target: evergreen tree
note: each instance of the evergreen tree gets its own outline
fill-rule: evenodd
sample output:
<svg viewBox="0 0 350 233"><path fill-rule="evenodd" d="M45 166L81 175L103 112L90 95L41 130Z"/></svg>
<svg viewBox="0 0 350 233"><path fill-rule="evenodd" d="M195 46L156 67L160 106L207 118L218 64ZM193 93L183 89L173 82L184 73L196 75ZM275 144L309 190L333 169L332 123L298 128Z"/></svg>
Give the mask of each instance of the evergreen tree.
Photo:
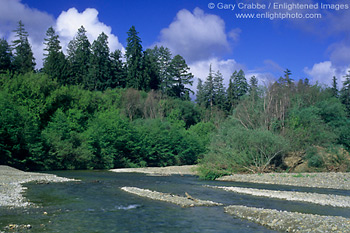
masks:
<svg viewBox="0 0 350 233"><path fill-rule="evenodd" d="M189 94L194 92L189 88L185 86L192 85L193 81L192 82L193 74L189 72L189 68L190 69L186 63L185 59L181 56L180 55L176 55L172 60L170 64L170 73L173 78L174 82L174 84L171 92L172 96L177 97L184 100L189 100Z"/></svg>
<svg viewBox="0 0 350 233"><path fill-rule="evenodd" d="M333 76L332 83L331 92L332 96L338 98L338 93L337 80L336 76Z"/></svg>
<svg viewBox="0 0 350 233"><path fill-rule="evenodd" d="M229 108L231 109L235 107L238 103L241 98L248 92L248 84L243 70L238 71L240 72L235 71L231 76L229 83L229 86L227 90Z"/></svg>
<svg viewBox="0 0 350 233"><path fill-rule="evenodd" d="M111 73L111 68L110 53L108 45L108 37L103 31L93 43L91 47L91 53L90 60L88 77L85 85L86 85L87 89L92 90L104 90L111 86L112 82L111 77L112 71Z"/></svg>
<svg viewBox="0 0 350 233"><path fill-rule="evenodd" d="M122 53L120 50L116 50L110 54L111 70L111 77L109 86L112 88L119 87L125 88L126 86L126 72L124 64L122 60Z"/></svg>
<svg viewBox="0 0 350 233"><path fill-rule="evenodd" d="M147 91L152 90L156 90L159 88L160 84L159 74L157 64L157 58L151 49L147 49L143 54L143 73L144 71L143 77L142 90L146 90Z"/></svg>
<svg viewBox="0 0 350 233"><path fill-rule="evenodd" d="M1 73L12 70L11 69L12 55L11 49L8 43L5 39L0 39L0 73Z"/></svg>
<svg viewBox="0 0 350 233"><path fill-rule="evenodd" d="M52 79L56 79L61 84L66 84L67 82L67 74L68 76L67 67L67 62L65 56L61 50L62 48L60 45L59 36L57 35L52 27L51 27L47 30L46 35L48 37L44 39L46 47L44 50L48 52L44 55L44 57L43 72L49 75Z"/></svg>
<svg viewBox="0 0 350 233"><path fill-rule="evenodd" d="M256 77L254 76L252 76L249 81L249 95L255 98L257 97L258 81Z"/></svg>
<svg viewBox="0 0 350 233"><path fill-rule="evenodd" d="M350 115L350 69L345 77L346 78L344 82L343 81L343 86L340 92L340 97L341 101L345 106L347 110L349 117Z"/></svg>
<svg viewBox="0 0 350 233"><path fill-rule="evenodd" d="M15 50L14 54L14 58L13 62L14 70L19 73L25 73L34 71L36 63L35 64L35 59L28 40L28 33L25 31L23 22L19 20L18 27L14 32L16 33L16 40L12 41L14 50Z"/></svg>
<svg viewBox="0 0 350 233"><path fill-rule="evenodd" d="M203 82L200 78L198 78L197 91L196 96L196 100L197 104L201 106L205 104L206 102L205 93L204 89Z"/></svg>
<svg viewBox="0 0 350 233"><path fill-rule="evenodd" d="M68 58L70 69L70 74L71 78L70 83L75 84L82 84L86 87L88 82L87 77L89 70L89 65L91 52L90 47L91 47L87 37L85 28L82 25L78 30L78 32L75 38L69 42L68 47Z"/></svg>
<svg viewBox="0 0 350 233"><path fill-rule="evenodd" d="M209 73L207 78L204 84L204 96L206 101L205 103L205 107L209 108L210 106L211 110L214 104L214 95L215 97L214 90L214 75L210 64L209 71Z"/></svg>
<svg viewBox="0 0 350 233"><path fill-rule="evenodd" d="M143 89L143 84L144 82L143 77L142 62L143 64L142 58L143 60L142 46L141 44L142 42L134 26L132 26L127 33L128 34L126 51L125 58L126 56L127 76L126 87L133 88L140 90Z"/></svg>
<svg viewBox="0 0 350 233"><path fill-rule="evenodd" d="M162 47L164 46L159 47L159 49L156 45L153 50L156 58L157 58L157 61L158 75L160 83L159 83L161 91L165 94L169 94L171 90L174 83L174 79L173 78L170 74L170 64L172 59L172 55L169 49L170 48Z"/></svg>
<svg viewBox="0 0 350 233"><path fill-rule="evenodd" d="M214 74L213 84L214 92L214 101L215 105L222 109L224 109L226 98L226 94L225 89L223 83L223 78L222 74L218 71Z"/></svg>

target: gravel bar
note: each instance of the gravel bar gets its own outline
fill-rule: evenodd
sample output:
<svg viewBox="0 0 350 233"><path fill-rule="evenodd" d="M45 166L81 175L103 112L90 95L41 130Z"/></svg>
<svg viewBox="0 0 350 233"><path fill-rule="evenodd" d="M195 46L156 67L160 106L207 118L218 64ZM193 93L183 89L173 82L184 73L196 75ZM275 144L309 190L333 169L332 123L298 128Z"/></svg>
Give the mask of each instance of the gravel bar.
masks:
<svg viewBox="0 0 350 233"><path fill-rule="evenodd" d="M195 199L188 194L186 192L186 197L179 196L171 194L154 191L146 189L143 189L135 187L122 187L121 189L124 191L140 196L148 198L154 200L163 201L171 203L182 206L183 207L206 206L219 206L223 204L218 203L211 201Z"/></svg>
<svg viewBox="0 0 350 233"><path fill-rule="evenodd" d="M346 190L350 190L350 173L337 173L332 172L328 173L276 173L254 174L235 174L228 176L224 176L216 180L223 181L244 182L253 183L274 184L279 185L285 185L305 187L322 188L337 189Z"/></svg>
<svg viewBox="0 0 350 233"><path fill-rule="evenodd" d="M336 216L323 216L310 214L306 214L268 209L259 208L234 205L225 207L225 212L232 215L236 216L240 218L248 220L274 230L282 232L350 232L350 219L342 217Z"/></svg>
<svg viewBox="0 0 350 233"><path fill-rule="evenodd" d="M262 189L246 188L236 187L216 186L212 186L206 185L205 187L220 189L237 193L263 197L273 198L285 200L290 201L295 201L304 202L321 205L325 206L340 207L345 207L350 208L350 196L335 195L329 194L323 194L303 192L285 191L270 190Z"/></svg>
<svg viewBox="0 0 350 233"><path fill-rule="evenodd" d="M164 176L175 175L196 175L196 165L185 165L181 166L177 166L159 167L155 167L135 168L128 168L112 169L109 171L120 173L144 173L150 175L160 175Z"/></svg>
<svg viewBox="0 0 350 233"><path fill-rule="evenodd" d="M0 165L0 207L25 207L31 204L22 196L22 194L26 188L20 184L31 182L33 181L46 183L53 182L59 182L76 181L76 180L65 178L59 177L55 175L49 174L28 172L24 172L14 168L8 166Z"/></svg>

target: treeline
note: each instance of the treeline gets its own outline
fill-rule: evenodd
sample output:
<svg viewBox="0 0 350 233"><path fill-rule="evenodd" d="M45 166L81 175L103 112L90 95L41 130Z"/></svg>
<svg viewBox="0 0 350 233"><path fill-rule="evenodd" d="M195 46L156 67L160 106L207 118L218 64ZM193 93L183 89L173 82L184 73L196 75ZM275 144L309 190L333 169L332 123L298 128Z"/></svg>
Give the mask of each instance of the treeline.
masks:
<svg viewBox="0 0 350 233"><path fill-rule="evenodd" d="M104 169L122 167L159 166L193 164L197 162L198 155L204 153L209 142L209 134L216 128L211 122L201 122L201 110L192 102L168 97L157 91L144 92L133 89L118 88L102 91L88 91L77 85L61 85L42 73L27 73L11 76L4 74L0 75L0 164L5 164L24 169L40 170L55 169Z"/></svg>
<svg viewBox="0 0 350 233"><path fill-rule="evenodd" d="M108 37L103 31L91 45L87 37L85 28L81 25L76 35L68 44L67 55L63 54L59 38L52 26L46 32L43 68L39 71L46 74L61 85L80 85L87 90L96 90L103 91L109 88L132 88L143 91L158 90L171 97L189 100L189 95L192 91L187 86L192 84L193 75L189 72L189 68L182 56L178 55L173 57L169 49L162 46L143 51L142 42L134 26L132 26L128 32L127 45L124 57L120 50L110 52L108 44ZM16 37L11 47L5 39L1 39L0 44L0 72L4 72L8 71L12 74L24 74L28 72L34 72L36 63L28 39L28 34L25 29L23 23L19 20L18 27L15 31Z"/></svg>
<svg viewBox="0 0 350 233"><path fill-rule="evenodd" d="M236 71L231 75L228 87L224 87L222 74L209 68L207 79L198 81L196 103L189 100L193 78L184 59L179 54L173 57L169 49L164 47L143 50L141 41L134 27L129 29L125 54L118 50L110 53L106 36L103 32L92 44L88 41L84 27L79 28L76 36L69 44L66 56L62 51L59 39L53 28L48 28L45 40L45 56L42 70L35 70L35 60L23 25L20 21L16 33L16 38L10 46L5 39L0 40L0 163L24 169L40 170L55 169L104 169L120 167L160 166L200 163L202 177L212 178L233 172L261 172L279 169L291 169L283 163L285 158L292 154L298 154L302 160L307 161L310 169L348 169L350 162L347 152L350 148L350 72L340 89L335 76L332 87L324 87L317 84L311 85L307 79L294 81L290 71L286 70L283 77L265 87L260 85L254 76L247 80L243 70Z"/></svg>
<svg viewBox="0 0 350 233"><path fill-rule="evenodd" d="M83 26L79 29L75 38L69 43L67 55L63 54L58 35L51 26L47 31L45 41L45 56L42 69L35 71L35 61L24 25L19 21L15 39L10 46L4 38L0 43L0 164L6 164L24 169L105 169L119 167L159 166L189 164L197 162L198 155L204 152L209 140L209 134L215 127L211 122L201 122L202 112L194 103L189 101L190 90L187 85L191 85L193 77L184 59L179 55L172 57L169 48L157 47L143 51L141 41L134 27L129 28L125 56L118 50L110 53L106 36L103 32L91 45L88 40Z"/></svg>
<svg viewBox="0 0 350 233"><path fill-rule="evenodd" d="M262 172L279 170L283 171L293 169L302 163L306 165L300 171L350 171L350 157L349 153L350 147L350 71L346 76L342 87L339 91L336 77L333 77L333 87L323 87L317 84L311 85L307 79L296 82L292 80L290 71L286 69L284 77L266 87L252 85L248 87L244 76L234 73L231 78L230 87L236 90L234 98L230 99L230 91L226 95L226 99L233 108L232 114L220 126L217 132L212 138L208 151L202 160L200 168L201 176L211 179L234 172ZM215 98L215 91L211 88L201 88L206 97L204 103L207 107L216 103L220 107L223 102L216 102L219 98ZM211 74L209 75L204 86L213 86ZM287 157L293 157L295 162L291 165L286 162ZM256 83L253 77L250 83Z"/></svg>

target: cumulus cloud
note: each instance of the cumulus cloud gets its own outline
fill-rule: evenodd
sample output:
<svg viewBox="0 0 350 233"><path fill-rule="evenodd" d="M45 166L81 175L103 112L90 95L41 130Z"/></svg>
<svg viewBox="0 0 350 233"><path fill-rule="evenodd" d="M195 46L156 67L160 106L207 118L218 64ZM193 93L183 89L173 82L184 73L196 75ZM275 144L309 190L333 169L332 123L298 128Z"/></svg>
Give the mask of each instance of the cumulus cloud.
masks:
<svg viewBox="0 0 350 233"><path fill-rule="evenodd" d="M97 38L100 33L104 32L109 38L108 40L111 51L118 49L124 51L124 48L119 41L117 36L113 35L111 28L98 20L98 10L89 8L80 13L74 8L72 8L67 11L63 11L57 19L57 20L51 15L33 8L31 8L21 2L21 0L0 0L0 36L7 39L10 44L15 38L15 33L13 32L17 27L19 21L21 20L25 26L25 30L29 33L29 41L31 45L37 65L36 68L41 68L43 59L44 47L45 47L43 43L46 36L46 32L49 27L53 26L60 37L61 44L65 52L65 50L69 42L76 34L79 28L83 25L87 31L88 38L91 42Z"/></svg>
<svg viewBox="0 0 350 233"><path fill-rule="evenodd" d="M54 25L55 20L53 16L45 12L40 11L36 9L30 8L26 5L22 4L20 0L0 0L0 34L2 38L6 38L10 43L15 39L15 33L13 32L17 27L20 19L24 25L25 29L29 35L29 41L31 44L34 55L36 59L37 67L42 67L43 51L43 39L44 39L46 30L51 26Z"/></svg>
<svg viewBox="0 0 350 233"><path fill-rule="evenodd" d="M124 48L120 42L119 43L118 37L112 34L112 28L99 21L98 16L99 12L95 9L91 8L88 8L84 11L80 13L76 8L71 8L67 11L63 11L57 19L55 29L60 36L62 46L65 51L70 40L76 35L79 28L83 25L87 32L86 34L90 42L94 41L103 31L108 37L108 41L111 52L117 49L124 50Z"/></svg>
<svg viewBox="0 0 350 233"><path fill-rule="evenodd" d="M217 58L213 58L203 61L198 61L193 63L189 65L191 73L193 74L195 78L195 82L193 86L195 90L197 85L199 77L204 83L209 73L210 64L211 66L213 71L215 72L219 70L220 72L223 76L224 80L224 84L227 89L229 81L229 80L233 72L236 70L244 69L243 65L239 64L233 59L224 60L220 60Z"/></svg>
<svg viewBox="0 0 350 233"><path fill-rule="evenodd" d="M0 26L1 24L0 32L5 35L10 36L10 34L17 26L21 19L25 26L25 28L28 32L33 40L42 40L44 35L47 28L53 25L55 20L53 16L45 12L40 11L36 9L30 8L26 5L22 4L20 0L0 0Z"/></svg>
<svg viewBox="0 0 350 233"><path fill-rule="evenodd" d="M343 41L341 42L335 43L330 46L329 46L328 50L330 53L330 59L334 65L339 66L349 65L350 63L350 42Z"/></svg>
<svg viewBox="0 0 350 233"><path fill-rule="evenodd" d="M310 76L310 79L312 83L316 83L317 82L321 84L325 84L325 85L329 86L332 84L332 80L333 76L336 76L339 84L345 80L344 76L346 75L347 71L350 67L343 66L343 67L334 66L332 62L330 61L325 61L318 63L314 64L312 68L308 68L308 67L304 68L304 72Z"/></svg>
<svg viewBox="0 0 350 233"><path fill-rule="evenodd" d="M196 7L193 12L193 13L185 9L178 12L173 22L166 28L161 31L159 44L163 45L171 49L174 54L180 54L189 62L193 62L202 60L206 60L224 53L230 50L230 48L225 30L225 22L218 16L204 13L204 11ZM237 37L238 31L231 31L231 37Z"/></svg>

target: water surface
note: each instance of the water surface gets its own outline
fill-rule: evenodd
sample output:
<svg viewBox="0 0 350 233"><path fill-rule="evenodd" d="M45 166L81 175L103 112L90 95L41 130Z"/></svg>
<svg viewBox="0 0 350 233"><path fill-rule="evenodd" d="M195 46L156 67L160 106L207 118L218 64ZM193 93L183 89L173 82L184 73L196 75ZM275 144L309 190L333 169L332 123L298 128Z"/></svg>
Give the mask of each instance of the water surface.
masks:
<svg viewBox="0 0 350 233"><path fill-rule="evenodd" d="M124 186L131 186L182 195L186 192L195 198L220 202L226 205L242 205L325 215L335 215L350 217L350 211L345 208L324 207L316 205L249 196L203 187L203 185L221 185L283 190L290 191L297 191L314 192L344 195L350 195L349 191L302 188L285 186L265 185L242 183L211 181L204 181L192 176L171 176L163 177L132 173L114 173L106 171L62 171L53 173L64 177L80 179L80 182L76 182L41 184L27 184L28 189L25 196L39 207L35 208L20 208L14 209L0 208L0 230L9 224L31 224L30 232L174 232L274 232L256 224L230 216L224 213L223 207L205 207L183 208L173 204L155 201L133 195L119 189Z"/></svg>

